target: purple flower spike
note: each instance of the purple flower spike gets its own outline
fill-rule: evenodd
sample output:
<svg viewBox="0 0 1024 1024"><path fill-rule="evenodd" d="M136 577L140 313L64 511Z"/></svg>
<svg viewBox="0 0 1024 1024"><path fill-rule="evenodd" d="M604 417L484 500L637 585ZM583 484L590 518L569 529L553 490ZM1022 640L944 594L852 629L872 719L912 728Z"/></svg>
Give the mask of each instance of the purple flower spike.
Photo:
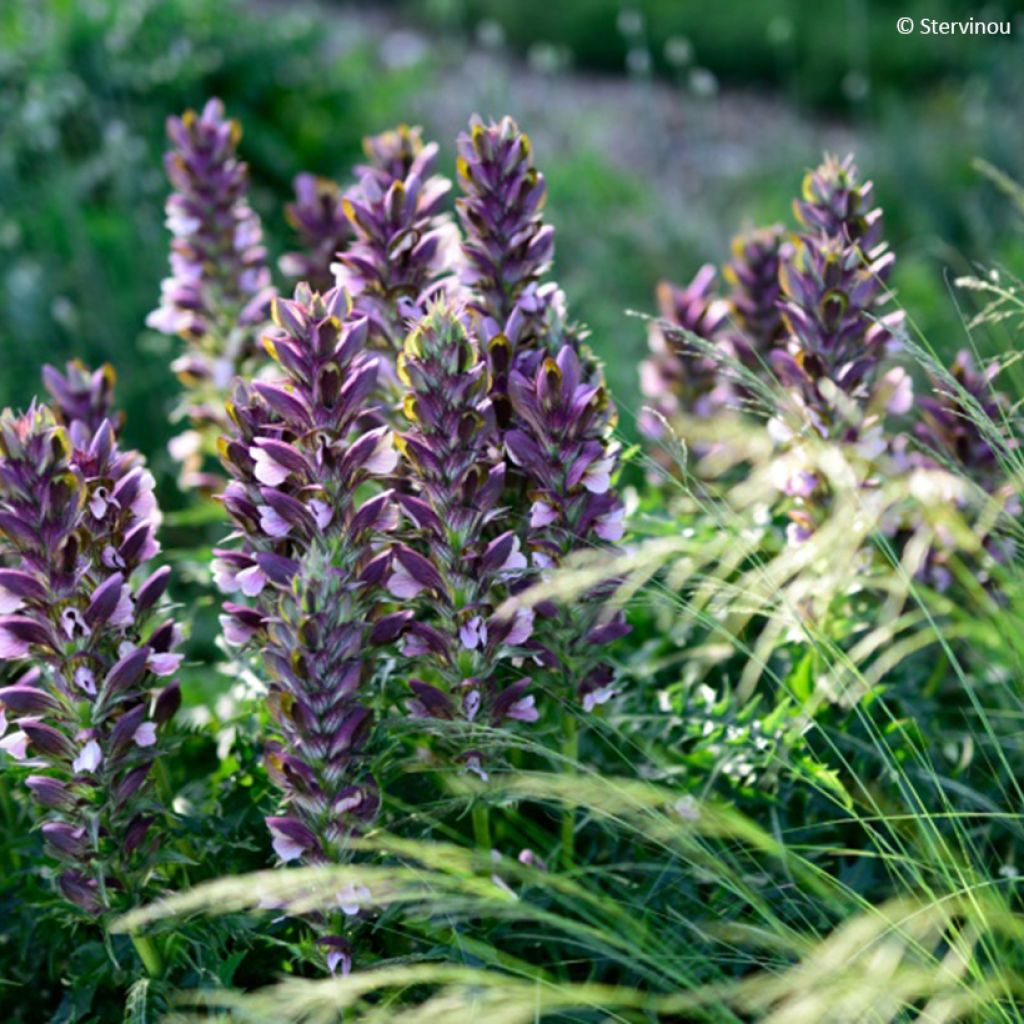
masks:
<svg viewBox="0 0 1024 1024"><path fill-rule="evenodd" d="M724 278L732 286L727 298L732 329L728 332L738 355L751 368L758 369L767 354L784 342L786 330L779 306L781 291L779 276L783 261L790 258L792 248L782 227L776 226L752 230L738 236L732 242L732 258L724 269Z"/></svg>
<svg viewBox="0 0 1024 1024"><path fill-rule="evenodd" d="M211 98L200 115L191 110L167 121L167 133L172 147L165 157L166 171L174 190L166 204L167 225L172 235L170 263L172 275L163 281L160 307L146 319L150 328L185 339L187 350L172 366L187 389L183 412L195 428L172 443L172 453L183 464L182 481L186 486L203 486L212 481L201 471L204 457L213 454L215 438L223 425L223 401L235 376L258 351L256 340L273 295L260 221L248 203L248 166L236 157L242 130L237 122L225 118L222 102Z"/></svg>
<svg viewBox="0 0 1024 1024"><path fill-rule="evenodd" d="M685 332L718 345L726 356L736 356L736 348L725 335L730 313L730 305L715 292L716 269L706 263L684 289L664 281L657 287L657 298L660 321L650 323L648 331L649 356L640 366L641 391L648 405L667 421L683 413L702 418L709 417L723 408L737 405L735 389L722 375L720 363L710 355L690 348ZM657 438L662 436L664 429L661 419L648 413L641 416L640 427L648 437Z"/></svg>
<svg viewBox="0 0 1024 1024"><path fill-rule="evenodd" d="M396 368L406 389L403 411L411 426L397 438L413 493L398 497L408 523L407 544L395 547L388 590L415 613L396 613L379 623L379 635L391 642L403 636L401 646L416 672L430 678L409 681L414 695L408 705L413 716L493 723L514 716L513 703L499 699L511 679L519 675L510 662L522 652L532 632L533 614L524 610L512 621L496 618L495 611L527 566L518 536L508 531L494 537L505 476L488 388L488 370L457 306L440 302L431 307L406 340ZM534 699L523 695L515 710L528 719Z"/></svg>
<svg viewBox="0 0 1024 1024"><path fill-rule="evenodd" d="M856 169L850 158L841 162L831 156L804 180L804 198L794 205L804 230L793 253L783 262L780 280L783 294L782 313L791 336L787 345L771 357L796 406L819 431L841 435L852 426L829 393L837 389L864 408L870 403L881 360L892 347L902 325L902 312L881 312L890 297L886 285L894 260L882 238L882 215L880 209L870 209L872 184L858 185Z"/></svg>
<svg viewBox="0 0 1024 1024"><path fill-rule="evenodd" d="M92 372L79 361L75 360L68 363L64 374L50 365L45 365L42 372L44 384L53 401L54 412L72 436L76 447L85 448L104 420L109 420L115 429L120 429L121 417L112 410L113 391L117 374L109 363Z"/></svg>
<svg viewBox="0 0 1024 1024"><path fill-rule="evenodd" d="M554 250L554 229L542 219L548 189L543 175L534 165L531 142L510 116L487 124L474 115L468 130L458 137L457 178L464 195L455 202L464 234L459 277L470 313L478 322L477 332L487 353L492 379L491 392L500 426L508 424L507 384L510 367L551 346L549 335L564 332L564 297L554 282L542 282L551 266Z"/></svg>
<svg viewBox="0 0 1024 1024"><path fill-rule="evenodd" d="M559 564L570 551L619 541L625 531L624 508L612 485L618 466L618 447L611 438L616 414L603 385L584 380L579 358L570 346L563 347L555 358L547 357L531 377L515 369L510 376L510 393L515 425L504 435L508 457L525 477L530 500L528 540L534 568L542 572ZM564 618L553 622L542 657L556 648L571 655L574 677L583 680L577 691L584 697L586 680L595 668L596 646L628 631L620 613L603 610L600 593L593 593L573 607ZM615 624L606 630L590 632L596 620Z"/></svg>
<svg viewBox="0 0 1024 1024"><path fill-rule="evenodd" d="M232 479L222 499L242 541L240 549L216 551L215 576L221 589L251 599L252 605L225 603L223 621L226 642L258 650L260 667L270 680L268 704L278 734L267 749L267 770L282 792L287 815L271 819L275 848L284 859L341 861L346 855L346 839L374 818L378 803L376 784L366 764L372 718L362 702L369 671L364 649L382 593L365 578L399 513L390 492L382 486L395 469L399 455L386 428L363 429L361 422L376 381L378 361L365 353L369 333L366 317L356 316L341 290L319 294L300 284L293 298L274 301L274 328L264 342L275 363L279 377L252 386L240 381L230 408L233 431L221 442L222 459Z"/></svg>
<svg viewBox="0 0 1024 1024"><path fill-rule="evenodd" d="M345 215L341 190L334 181L309 174L299 174L294 181L295 201L285 207L285 217L297 236L301 247L298 251L286 253L279 261L281 271L287 278L308 283L317 292L327 291L335 284L332 266L339 252L351 238L351 228Z"/></svg>
<svg viewBox="0 0 1024 1024"><path fill-rule="evenodd" d="M354 297L356 311L369 319L373 343L391 351L400 349L408 324L421 316L424 301L444 272L452 245L452 227L447 216L440 213L451 182L433 173L437 162L437 145L421 145L418 132L399 131L364 142L373 165L358 168L360 183L343 199L343 208L355 238L340 255L337 283Z"/></svg>
<svg viewBox="0 0 1024 1024"><path fill-rule="evenodd" d="M13 727L0 741L0 747L11 757L30 760L38 772L24 781L43 810L42 830L49 854L60 864L60 889L70 901L90 914L123 910L144 896L144 882L152 873L156 840L141 841L139 808L146 807L147 831L154 822L155 801L145 779L162 743L161 732L177 705L164 700L159 717L150 713L163 677L173 672L181 658L172 652L180 636L173 622L154 629L149 618L166 584L166 572L148 573L146 564L159 550L154 536L160 517L152 496L153 480L136 453L120 451L109 411L113 374L107 369L92 373L73 363L65 376L49 368L45 380L59 406L59 417L36 405L19 417L7 412L0 419L0 558L13 567L0 573L0 661L31 660L34 669L0 691L0 732Z"/></svg>

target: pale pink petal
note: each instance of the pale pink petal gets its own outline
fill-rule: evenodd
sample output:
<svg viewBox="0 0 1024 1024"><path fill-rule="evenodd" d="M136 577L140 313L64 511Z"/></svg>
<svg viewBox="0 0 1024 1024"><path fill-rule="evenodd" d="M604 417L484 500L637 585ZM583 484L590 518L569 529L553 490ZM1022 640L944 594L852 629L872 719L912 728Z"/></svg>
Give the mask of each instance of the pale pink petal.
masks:
<svg viewBox="0 0 1024 1024"><path fill-rule="evenodd" d="M268 536L276 538L287 536L292 526L269 505L260 505L258 509L260 516L260 526Z"/></svg>
<svg viewBox="0 0 1024 1024"><path fill-rule="evenodd" d="M527 722L533 722L537 721L539 717L539 713L535 705L535 699L533 695L529 695L520 699L511 705L506 713L506 717L517 720Z"/></svg>
<svg viewBox="0 0 1024 1024"><path fill-rule="evenodd" d="M256 478L262 483L275 488L286 480L290 471L284 466L274 460L267 451L253 445L248 452L255 462L253 471Z"/></svg>
<svg viewBox="0 0 1024 1024"><path fill-rule="evenodd" d="M162 653L151 655L147 663L148 667L153 674L159 677L169 676L178 670L183 660L184 655L179 653Z"/></svg>
<svg viewBox="0 0 1024 1024"><path fill-rule="evenodd" d="M287 863L301 858L306 849L303 846L297 843L292 839L279 833L274 833L272 845L274 850L277 855L283 862Z"/></svg>
<svg viewBox="0 0 1024 1024"><path fill-rule="evenodd" d="M366 463L364 468L369 472L375 474L386 474L392 472L398 464L398 453L394 446L393 436L389 433L384 435L375 447L374 451Z"/></svg>
<svg viewBox="0 0 1024 1024"><path fill-rule="evenodd" d="M524 643L532 634L534 622L534 610L527 608L518 609L515 614L512 626L503 643L509 646L518 646Z"/></svg>
<svg viewBox="0 0 1024 1024"><path fill-rule="evenodd" d="M82 772L89 773L95 772L102 760L102 752L96 740L89 740L84 746L74 761L72 766L74 772L78 773Z"/></svg>
<svg viewBox="0 0 1024 1024"><path fill-rule="evenodd" d="M253 565L237 573L237 581L243 594L250 597L257 596L264 588L267 582L267 577L261 568L257 565Z"/></svg>
<svg viewBox="0 0 1024 1024"><path fill-rule="evenodd" d="M395 571L388 580L386 586L388 591L395 597L403 599L411 599L416 597L424 588L400 563Z"/></svg>
<svg viewBox="0 0 1024 1024"><path fill-rule="evenodd" d="M319 529L322 530L328 526L333 517L333 511L327 503L319 499L312 499L309 503L310 510Z"/></svg>
<svg viewBox="0 0 1024 1024"><path fill-rule="evenodd" d="M614 460L609 458L597 460L587 467L581 481L584 487L592 493L603 494L609 489L611 481L610 475L614 467Z"/></svg>
<svg viewBox="0 0 1024 1024"><path fill-rule="evenodd" d="M20 761L25 760L27 756L28 736L21 730L16 730L3 737L0 741L0 749L6 753L15 760Z"/></svg>
<svg viewBox="0 0 1024 1024"><path fill-rule="evenodd" d="M141 747L149 747L155 745L157 739L156 732L156 724L150 721L146 721L139 725L133 735L133 739L136 744Z"/></svg>

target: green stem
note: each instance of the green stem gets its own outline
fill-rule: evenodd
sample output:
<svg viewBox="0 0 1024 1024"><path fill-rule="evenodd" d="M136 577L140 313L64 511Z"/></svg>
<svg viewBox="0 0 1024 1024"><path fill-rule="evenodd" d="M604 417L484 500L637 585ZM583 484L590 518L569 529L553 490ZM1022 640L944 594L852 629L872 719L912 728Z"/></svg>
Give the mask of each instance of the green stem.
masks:
<svg viewBox="0 0 1024 1024"><path fill-rule="evenodd" d="M132 933L130 937L148 975L154 979L158 979L162 976L164 969L163 958L154 940L147 936Z"/></svg>
<svg viewBox="0 0 1024 1024"><path fill-rule="evenodd" d="M562 751L567 770L578 762L579 739L576 719L572 709L566 708L562 718L563 734ZM572 868L574 862L575 818L575 809L567 806L563 811L561 827L561 853L563 866L568 869Z"/></svg>
<svg viewBox="0 0 1024 1024"><path fill-rule="evenodd" d="M472 815L475 841L477 846L486 851L490 851L492 846L488 806L482 802L478 802L473 806Z"/></svg>

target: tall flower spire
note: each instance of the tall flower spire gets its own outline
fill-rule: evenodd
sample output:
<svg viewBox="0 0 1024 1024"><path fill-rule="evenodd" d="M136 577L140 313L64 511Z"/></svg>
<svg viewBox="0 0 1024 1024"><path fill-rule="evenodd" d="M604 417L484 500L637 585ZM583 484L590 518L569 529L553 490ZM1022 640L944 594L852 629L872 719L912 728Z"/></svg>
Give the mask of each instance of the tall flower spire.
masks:
<svg viewBox="0 0 1024 1024"><path fill-rule="evenodd" d="M61 403L60 423L46 407L34 406L19 416L6 411L0 419L0 550L6 566L0 573L0 660L31 666L13 685L0 689L0 716L12 729L0 741L0 747L38 771L25 781L43 812L42 833L59 868L58 883L65 898L91 915L125 908L143 896L160 839L154 825L160 814L147 779L160 744L160 728L172 717L180 701L177 684L162 682L178 669L180 631L172 620L153 621L157 605L167 585L170 571L148 565L159 550L154 534L160 517L153 498L153 480L136 454L119 450L111 421L94 415L109 399L110 368L92 374L74 364L66 378L48 367L46 381Z"/></svg>
<svg viewBox="0 0 1024 1024"><path fill-rule="evenodd" d="M467 131L457 138L457 179L463 193L455 202L464 235L459 276L468 309L477 321L477 329L491 368L492 396L499 425L508 425L508 374L512 367L532 357L542 358L552 319L564 320L564 297L555 283L542 281L551 267L554 250L554 230L542 218L548 190L544 175L535 167L530 139L509 116L489 124L474 116Z"/></svg>
<svg viewBox="0 0 1024 1024"><path fill-rule="evenodd" d="M558 564L573 550L618 541L624 533L624 505L612 488L618 466L618 446L611 438L616 412L602 384L585 381L576 351L566 344L554 358L547 357L531 377L514 368L509 383L515 425L504 436L508 456L525 476L531 501L528 541L534 567L542 572ZM611 696L611 669L600 661L599 646L629 632L620 612L606 613L598 593L569 610L566 620L538 633L540 642L548 645L542 656L566 670L576 681L578 694L588 709Z"/></svg>
<svg viewBox="0 0 1024 1024"><path fill-rule="evenodd" d="M532 697L524 695L530 681L511 664L531 635L533 612L523 609L513 618L499 618L494 613L527 565L519 539L511 530L495 534L502 513L498 506L505 478L505 463L496 449L495 421L488 393L488 370L456 307L446 302L433 305L407 338L398 362L398 373L406 389L403 408L410 427L396 438L407 465L410 491L397 497L411 526L404 543L396 544L388 590L410 606L382 620L376 632L390 640L403 635L403 649L414 661L417 677L411 680L413 713L417 716L498 723L507 718L533 721L537 716ZM475 770L482 771L479 751L462 751L462 756Z"/></svg>
<svg viewBox="0 0 1024 1024"><path fill-rule="evenodd" d="M293 184L296 199L285 207L285 217L297 236L301 248L282 255L279 264L282 274L297 282L304 281L318 292L328 291L334 284L333 265L339 252L351 237L351 228L345 215L341 190L334 181L303 172L295 177Z"/></svg>
<svg viewBox="0 0 1024 1024"><path fill-rule="evenodd" d="M371 163L357 168L360 183L345 196L342 206L351 226L354 239L339 256L337 283L353 296L356 310L368 319L372 343L391 352L399 350L409 325L421 315L424 301L446 268L451 232L450 220L440 212L451 182L434 173L437 161L437 144L422 145L418 130L403 128L367 140L364 144Z"/></svg>
<svg viewBox="0 0 1024 1024"><path fill-rule="evenodd" d="M391 492L380 486L396 466L397 455L390 432L382 427L361 433L355 426L376 383L377 360L366 355L367 319L350 319L346 295L335 289L321 296L300 284L293 300L276 299L273 312L276 328L264 339L281 379L239 384L230 411L234 428L222 444L223 461L232 478L223 499L242 546L216 551L215 575L222 590L252 599L252 604L226 603L222 620L226 642L256 649L269 682L268 704L277 735L265 751L268 772L283 794L281 813L266 820L282 861L337 862L347 855L347 838L375 817L379 797L365 749L373 718L365 698L371 669L364 649L389 561L381 540L396 524L398 513ZM349 956L340 923L328 924L329 954Z"/></svg>
<svg viewBox="0 0 1024 1024"><path fill-rule="evenodd" d="M782 265L783 317L791 335L787 345L772 352L772 360L797 407L819 432L849 432L850 416L842 410L843 397L862 408L871 401L881 361L902 325L902 311L882 312L891 298L886 285L895 259L882 239L882 211L869 208L873 192L871 184L859 185L855 166L849 158L842 162L830 157L804 180L803 198L794 205L804 230L793 253Z"/></svg>
<svg viewBox="0 0 1024 1024"><path fill-rule="evenodd" d="M166 173L175 190L167 200L167 225L171 232L171 275L162 284L160 307L148 316L147 325L163 333L182 337L188 348L172 365L187 390L184 412L193 424L194 431L177 439L171 450L183 461L183 482L188 486L212 483L202 472L203 456L211 454L216 436L223 424L223 401L235 376L257 350L256 337L273 295L260 221L248 202L248 167L236 157L242 130L236 121L225 119L223 103L211 98L199 114L191 110L166 122L171 148L165 156Z"/></svg>

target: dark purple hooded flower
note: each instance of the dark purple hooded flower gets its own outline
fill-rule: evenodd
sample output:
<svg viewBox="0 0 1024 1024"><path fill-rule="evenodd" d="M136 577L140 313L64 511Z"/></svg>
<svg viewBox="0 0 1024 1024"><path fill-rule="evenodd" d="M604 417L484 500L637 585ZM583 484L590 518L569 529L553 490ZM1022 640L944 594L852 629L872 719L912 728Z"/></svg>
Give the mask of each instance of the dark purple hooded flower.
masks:
<svg viewBox="0 0 1024 1024"><path fill-rule="evenodd" d="M554 358L547 356L531 377L513 369L508 383L514 424L504 435L508 458L524 476L530 501L528 539L533 568L542 573L558 564L573 550L614 543L624 535L626 511L612 484L618 468L618 447L612 438L616 412L602 383L584 379L579 357L570 346L564 346ZM553 665L572 665L579 694L588 706L611 695L611 671L597 660L600 646L629 632L621 613L606 611L598 591L568 610L562 621L539 633L541 659Z"/></svg>
<svg viewBox="0 0 1024 1024"><path fill-rule="evenodd" d="M423 146L416 130L390 132L364 143L372 164L358 168L359 182L343 199L343 208L355 238L339 255L337 283L353 297L356 311L368 319L372 343L389 351L399 350L409 324L421 315L424 302L445 270L451 243L451 222L441 211L451 183L435 173L438 147L433 143Z"/></svg>
<svg viewBox="0 0 1024 1024"><path fill-rule="evenodd" d="M828 156L823 164L805 179L802 199L794 205L804 230L792 255L781 265L782 311L790 336L786 346L772 352L772 362L788 392L782 419L803 420L823 436L840 437L866 430L843 408L844 400L863 410L872 402L882 359L892 349L904 319L901 311L883 312L891 297L886 285L895 259L882 239L882 215L880 209L870 209L872 184L860 185L851 158L841 163Z"/></svg>

